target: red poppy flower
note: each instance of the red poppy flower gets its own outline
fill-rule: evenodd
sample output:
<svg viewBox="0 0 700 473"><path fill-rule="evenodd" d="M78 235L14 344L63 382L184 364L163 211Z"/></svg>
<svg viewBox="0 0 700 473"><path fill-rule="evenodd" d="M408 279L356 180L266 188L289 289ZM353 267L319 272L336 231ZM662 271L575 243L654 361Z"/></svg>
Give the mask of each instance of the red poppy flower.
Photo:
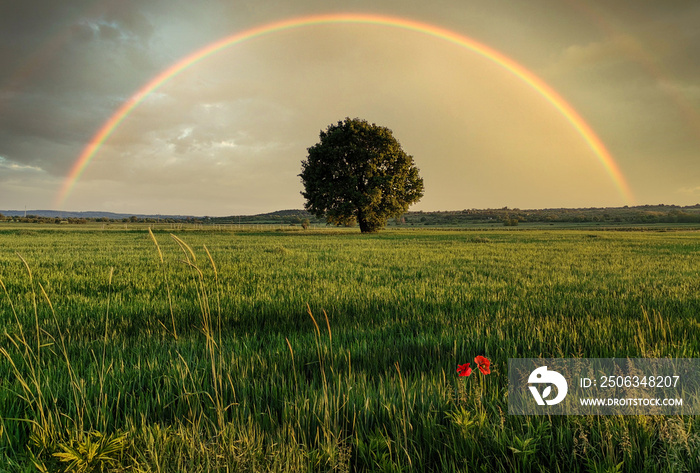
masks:
<svg viewBox="0 0 700 473"><path fill-rule="evenodd" d="M482 374L486 375L490 373L490 360L483 356L477 356L474 360Z"/></svg>
<svg viewBox="0 0 700 473"><path fill-rule="evenodd" d="M459 376L468 376L472 373L472 369L469 367L470 363L467 363L463 365L458 365L457 371Z"/></svg>

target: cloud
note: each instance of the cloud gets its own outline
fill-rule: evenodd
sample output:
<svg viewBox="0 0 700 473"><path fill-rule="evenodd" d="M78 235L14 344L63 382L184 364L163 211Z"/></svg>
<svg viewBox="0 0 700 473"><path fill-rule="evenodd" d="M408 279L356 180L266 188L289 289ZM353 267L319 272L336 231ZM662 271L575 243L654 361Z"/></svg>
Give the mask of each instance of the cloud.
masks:
<svg viewBox="0 0 700 473"><path fill-rule="evenodd" d="M7 171L24 172L44 172L44 170L37 166L26 165L13 162L4 157L0 156L0 168Z"/></svg>
<svg viewBox="0 0 700 473"><path fill-rule="evenodd" d="M685 195L700 198L700 186L696 186L694 187L683 187L678 189L677 192Z"/></svg>
<svg viewBox="0 0 700 473"><path fill-rule="evenodd" d="M638 37L631 35L617 35L584 44L576 44L566 47L543 71L543 76L557 84L562 84L563 89L569 88L580 93L588 92L595 96L604 96L609 104L630 99L632 95L640 93L658 95L660 83L664 78L659 68ZM670 79L666 78L667 84Z"/></svg>
<svg viewBox="0 0 700 473"><path fill-rule="evenodd" d="M25 2L4 2L0 8L0 45L0 61L4 66L0 72L0 152L23 165L40 167L50 172L64 174L96 129L97 125L108 117L120 101L162 66L151 57L150 42L154 29L141 7L141 2L108 0L99 2L72 0L57 2L29 0Z"/></svg>

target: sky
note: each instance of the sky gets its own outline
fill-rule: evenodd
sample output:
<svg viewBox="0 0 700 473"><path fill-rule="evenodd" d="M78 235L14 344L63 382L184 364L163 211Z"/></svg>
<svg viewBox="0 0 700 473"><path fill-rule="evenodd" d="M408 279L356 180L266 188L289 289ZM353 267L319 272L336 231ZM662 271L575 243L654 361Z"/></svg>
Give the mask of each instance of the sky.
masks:
<svg viewBox="0 0 700 473"><path fill-rule="evenodd" d="M293 1L271 0L0 0L0 201L0 210L44 209L130 213L227 216L303 208L301 164L321 131L346 117L358 117L391 129L406 153L412 155L425 184L425 196L410 209L423 211L498 208L610 207L651 204L700 204L700 3L695 0L489 0L305 0ZM362 21L305 23L304 17L340 14L390 19L380 24ZM189 64L185 58L236 34L243 37ZM153 87L154 79L178 63L183 66ZM269 25L299 18L294 28L276 29ZM245 36L258 27L262 34ZM421 27L406 28L407 21Z"/></svg>

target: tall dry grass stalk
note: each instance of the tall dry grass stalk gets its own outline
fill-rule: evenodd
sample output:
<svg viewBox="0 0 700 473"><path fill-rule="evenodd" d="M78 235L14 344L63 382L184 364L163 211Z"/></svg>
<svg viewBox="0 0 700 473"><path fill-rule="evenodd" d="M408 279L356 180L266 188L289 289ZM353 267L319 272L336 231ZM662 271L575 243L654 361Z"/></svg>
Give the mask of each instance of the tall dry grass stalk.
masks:
<svg viewBox="0 0 700 473"><path fill-rule="evenodd" d="M216 423L217 431L222 431L225 426L225 412L236 403L234 402L224 406L223 391L224 373L226 366L222 351L221 304L220 287L217 267L211 254L205 245L204 248L214 275L214 292L217 303L217 317L215 329L212 317L211 298L204 272L198 265L195 252L185 241L171 233L171 238L176 242L184 254L185 258L182 262L193 270L193 277L200 309L201 321L201 329L205 337L206 352L208 357L211 376L211 382L214 393L213 397L207 393L205 394L213 405L216 416ZM233 393L236 393L230 373L227 377ZM184 362L184 358L179 358Z"/></svg>
<svg viewBox="0 0 700 473"><path fill-rule="evenodd" d="M165 265L163 254L157 241L150 227L148 229L149 235L151 239L154 243L156 247L159 257L162 271L166 286L167 293L170 312L172 325L172 334L176 341L178 338L175 322L172 299L169 280ZM168 330L163 323L159 321L163 327L168 331Z"/></svg>

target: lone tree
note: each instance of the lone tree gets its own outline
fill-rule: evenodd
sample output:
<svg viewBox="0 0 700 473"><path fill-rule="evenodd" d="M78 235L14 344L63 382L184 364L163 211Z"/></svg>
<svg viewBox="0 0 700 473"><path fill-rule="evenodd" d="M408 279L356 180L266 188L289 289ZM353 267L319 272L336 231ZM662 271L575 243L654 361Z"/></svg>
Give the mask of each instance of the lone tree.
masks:
<svg viewBox="0 0 700 473"><path fill-rule="evenodd" d="M375 232L384 227L389 217L398 217L423 196L423 181L412 157L404 152L390 129L372 124L358 118L346 119L320 132L320 142L309 148L307 160L302 161L301 177L305 188L302 194L307 200L304 208L319 218L325 217L328 222L339 225L352 225L356 220L362 233Z"/></svg>

